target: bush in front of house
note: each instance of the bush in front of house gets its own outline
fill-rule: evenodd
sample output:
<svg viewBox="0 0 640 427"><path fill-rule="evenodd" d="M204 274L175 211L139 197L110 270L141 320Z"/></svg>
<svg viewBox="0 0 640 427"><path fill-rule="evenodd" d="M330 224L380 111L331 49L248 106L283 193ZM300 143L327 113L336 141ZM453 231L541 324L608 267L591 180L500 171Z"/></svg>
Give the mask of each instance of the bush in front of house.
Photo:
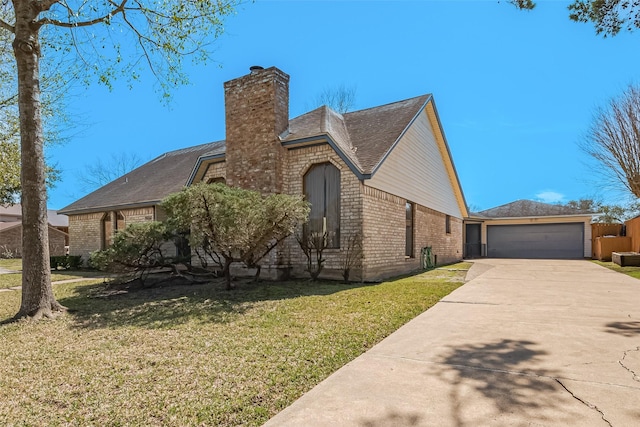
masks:
<svg viewBox="0 0 640 427"><path fill-rule="evenodd" d="M255 191L229 187L224 184L201 184L194 185L167 197L161 204L168 216L167 222L172 229L185 231L190 229L189 240L191 247L198 251L203 251L210 259L219 260L227 282L227 288L232 289L230 267L233 262L240 262L251 268L257 268L256 279L260 273L259 262L284 239L292 234L298 225L306 222L309 212L309 204L300 196L277 194L264 196Z"/></svg>
<svg viewBox="0 0 640 427"><path fill-rule="evenodd" d="M82 266L83 261L81 256L64 255L62 256L50 256L50 267L55 270L60 268L67 270L79 270Z"/></svg>
<svg viewBox="0 0 640 427"><path fill-rule="evenodd" d="M104 250L92 252L89 261L89 265L94 268L131 279L139 279L143 282L147 274L153 269L168 268L177 272L177 264L181 261L174 256L169 256L166 252L166 242L172 239L174 233L164 223L155 221L153 222L137 223L131 224L124 229L115 234L112 245Z"/></svg>

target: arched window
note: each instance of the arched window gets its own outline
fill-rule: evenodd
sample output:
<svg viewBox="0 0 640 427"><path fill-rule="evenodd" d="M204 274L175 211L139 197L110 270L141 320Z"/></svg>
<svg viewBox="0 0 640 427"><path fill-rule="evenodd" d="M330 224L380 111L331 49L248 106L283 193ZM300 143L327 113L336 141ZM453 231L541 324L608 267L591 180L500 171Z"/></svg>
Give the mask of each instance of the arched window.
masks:
<svg viewBox="0 0 640 427"><path fill-rule="evenodd" d="M218 183L226 184L226 181L224 177L217 177L213 178L209 178L207 181L207 184Z"/></svg>
<svg viewBox="0 0 640 427"><path fill-rule="evenodd" d="M325 234L328 248L340 248L340 197L341 193L340 184L340 172L332 163L323 163L311 167L304 177L304 190L306 199L311 205L311 210L309 216L309 221L304 232L311 233Z"/></svg>

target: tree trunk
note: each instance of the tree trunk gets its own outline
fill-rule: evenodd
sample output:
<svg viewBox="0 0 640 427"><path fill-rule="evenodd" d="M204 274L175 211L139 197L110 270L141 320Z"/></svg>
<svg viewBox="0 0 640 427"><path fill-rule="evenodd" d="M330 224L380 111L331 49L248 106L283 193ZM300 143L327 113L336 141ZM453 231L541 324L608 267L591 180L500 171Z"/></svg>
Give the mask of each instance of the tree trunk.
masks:
<svg viewBox="0 0 640 427"><path fill-rule="evenodd" d="M226 281L226 290L232 290L233 288L232 284L230 268L233 261L233 259L225 259L225 264L223 269L223 273L225 277Z"/></svg>
<svg viewBox="0 0 640 427"><path fill-rule="evenodd" d="M48 235L46 186L40 99L39 74L40 46L38 38L38 27L33 23L39 12L33 7L32 1L14 1L16 20L13 48L17 64L18 78L18 95L20 122L21 154L22 252L23 267L22 284L22 300L20 309L14 318L30 317L37 319L44 317L51 318L58 312L66 310L54 298L51 282Z"/></svg>

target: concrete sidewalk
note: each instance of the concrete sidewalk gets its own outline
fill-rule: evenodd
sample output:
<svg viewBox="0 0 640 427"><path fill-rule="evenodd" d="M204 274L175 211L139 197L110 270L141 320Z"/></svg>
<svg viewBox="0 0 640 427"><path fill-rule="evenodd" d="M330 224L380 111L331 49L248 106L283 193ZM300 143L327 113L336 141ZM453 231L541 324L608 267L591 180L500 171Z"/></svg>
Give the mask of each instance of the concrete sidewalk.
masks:
<svg viewBox="0 0 640 427"><path fill-rule="evenodd" d="M640 426L640 281L584 261L538 260L503 260L479 259L470 272L475 278L403 327L369 351L342 368L269 421L264 426L364 426L368 427L443 426Z"/></svg>

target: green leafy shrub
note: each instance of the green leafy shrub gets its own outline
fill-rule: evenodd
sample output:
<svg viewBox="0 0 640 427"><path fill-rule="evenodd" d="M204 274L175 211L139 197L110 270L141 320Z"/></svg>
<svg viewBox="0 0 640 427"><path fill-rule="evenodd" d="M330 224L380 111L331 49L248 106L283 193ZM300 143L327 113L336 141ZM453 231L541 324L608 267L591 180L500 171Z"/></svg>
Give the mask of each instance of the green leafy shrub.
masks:
<svg viewBox="0 0 640 427"><path fill-rule="evenodd" d="M61 268L67 270L78 270L82 267L83 261L81 256L63 255L65 256L50 256L50 263L51 269L56 269Z"/></svg>
<svg viewBox="0 0 640 427"><path fill-rule="evenodd" d="M264 196L257 192L238 188L229 187L223 184L206 184L202 183L187 188L166 198L161 204L168 216L169 228L176 230L190 230L189 240L192 248L203 252L210 259L219 262L227 281L227 288L231 288L230 266L234 262L240 262L251 268L257 268L256 278L260 274L259 262L279 243L294 232L297 226L307 220L310 205L301 197L279 194Z"/></svg>
<svg viewBox="0 0 640 427"><path fill-rule="evenodd" d="M143 279L150 270L165 267L175 270L177 260L175 256L166 255L165 243L173 238L174 234L165 224L158 222L147 222L145 223L135 223L128 226L114 236L113 244L105 250L93 252L89 262L90 266L99 270L126 276Z"/></svg>

